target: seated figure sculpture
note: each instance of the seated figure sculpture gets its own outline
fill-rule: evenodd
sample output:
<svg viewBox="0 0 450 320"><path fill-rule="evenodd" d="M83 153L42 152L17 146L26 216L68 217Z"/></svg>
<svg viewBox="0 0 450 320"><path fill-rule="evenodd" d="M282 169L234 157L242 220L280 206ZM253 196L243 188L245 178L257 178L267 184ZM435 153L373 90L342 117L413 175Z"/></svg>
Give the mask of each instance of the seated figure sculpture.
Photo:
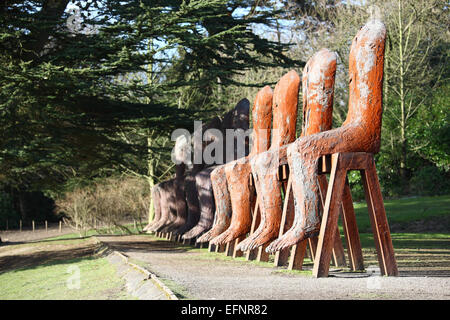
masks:
<svg viewBox="0 0 450 320"><path fill-rule="evenodd" d="M382 95L384 52L386 33L385 25L380 20L371 20L361 28L353 40L349 57L349 108L346 120L341 127L331 130L299 138L287 148L287 155L290 172L293 176L292 185L295 202L295 217L292 227L284 234L267 247L266 252L274 252L290 246L318 233L320 226L320 219L318 211L318 201L317 161L322 156L342 152L359 152L378 153L380 146L382 111Z"/></svg>
<svg viewBox="0 0 450 320"><path fill-rule="evenodd" d="M169 203L171 197L171 193L174 191L173 187L173 183L174 179L169 179L171 180L164 181L158 184L159 195L160 199L159 201L160 205L160 217L153 225L146 230L150 231L159 232L169 224L173 221L174 218L170 208Z"/></svg>
<svg viewBox="0 0 450 320"><path fill-rule="evenodd" d="M218 166L216 165L202 170L195 176L200 208L200 217L197 224L183 235L182 239L191 239L200 235L204 232L212 227L214 221L215 205L214 195L211 180L211 173ZM249 103L247 99L243 99L231 110L225 114L221 122L222 124L220 132L223 138L224 139L219 139L213 135L209 138L213 140L218 139L219 144L223 142L223 151L224 161L234 160L238 157L236 144L233 144L234 148L231 152L233 154L227 154L226 148L228 139L235 139L234 135L230 136L227 135L227 130L248 130L249 126ZM248 153L245 149L243 153Z"/></svg>
<svg viewBox="0 0 450 320"><path fill-rule="evenodd" d="M202 178L196 179L196 175L208 165L201 159L201 163L194 164L190 173L188 173L185 179L185 191L188 208L188 217L186 223L177 230L175 233L183 235L196 226L200 220L201 207L198 196L197 181L202 184ZM237 111L237 118L242 118L244 123L246 118L248 129L248 120L249 100L244 98L238 102L234 110ZM202 136L209 129L222 129L222 121L217 117L201 128L201 132L196 132ZM209 144L207 143L194 145L194 152L198 152L199 154L203 154L203 150ZM210 197L207 205L214 201L213 198L212 188L210 188ZM229 116L231 123L233 123L233 112ZM202 175L208 180L208 176Z"/></svg>
<svg viewBox="0 0 450 320"><path fill-rule="evenodd" d="M174 198L175 203L176 217L174 221L169 225L168 231L171 232L179 228L185 224L187 219L187 206L184 187L185 173L187 167L189 167L190 163L187 163L188 153L190 147L188 139L184 136L181 136L176 139L174 150L175 152L174 154L176 162L175 169L174 192Z"/></svg>
<svg viewBox="0 0 450 320"><path fill-rule="evenodd" d="M176 195L176 179L175 177L171 179L170 178L167 188L168 215L167 216L168 218L165 224L157 230L157 231L165 233L168 233L173 231L173 225L175 222L177 218Z"/></svg>
<svg viewBox="0 0 450 320"><path fill-rule="evenodd" d="M198 201L198 193L196 185L195 175L201 171L205 167L205 163L202 161L198 161L198 163L194 163L191 171L186 173L184 180L184 187L187 206L187 216L184 223L176 227L178 228L171 228L175 235L182 235L189 230L198 223L200 215L200 205ZM215 117L209 122L203 125L199 128L194 131L194 136L199 135L202 137L204 132L209 129L216 128L220 128L221 122L219 118ZM202 154L204 143L194 144L194 153L196 152Z"/></svg>
<svg viewBox="0 0 450 320"><path fill-rule="evenodd" d="M242 160L235 161L225 166L225 171L232 204L232 215L230 225L227 230L210 241L211 244L220 245L230 242L244 235L250 231L251 225L250 191L248 182L251 171L250 162L253 158L246 157ZM280 79L275 88L273 98L273 117L272 140L270 149L274 149L279 147L294 140L296 127L298 94L300 79L297 73L292 70L286 74ZM270 202L269 198L259 200L265 201Z"/></svg>
<svg viewBox="0 0 450 320"><path fill-rule="evenodd" d="M217 166L211 173L211 183L213 188L215 203L215 214L213 228L196 240L198 242L207 242L219 235L229 227L232 213L231 206L231 200L225 172L225 168L228 164ZM266 86L257 93L252 110L253 131L252 132L252 148L251 152L248 156L249 158L258 153L267 150L270 140L270 131L272 116L272 98L273 94L270 87ZM248 180L243 182L248 184Z"/></svg>
<svg viewBox="0 0 450 320"><path fill-rule="evenodd" d="M252 235L239 244L238 249L244 251L251 250L263 245L278 237L281 219L282 211L281 184L277 177L279 166L287 163L286 152L287 144L280 148L276 148L260 154L252 159L251 163L256 189L262 200L260 203L261 221L259 226ZM331 129L332 121L333 91L336 68L336 54L326 49L322 49L311 58L308 61L303 70L302 79L303 114L302 132L300 136L304 136L322 131Z"/></svg>

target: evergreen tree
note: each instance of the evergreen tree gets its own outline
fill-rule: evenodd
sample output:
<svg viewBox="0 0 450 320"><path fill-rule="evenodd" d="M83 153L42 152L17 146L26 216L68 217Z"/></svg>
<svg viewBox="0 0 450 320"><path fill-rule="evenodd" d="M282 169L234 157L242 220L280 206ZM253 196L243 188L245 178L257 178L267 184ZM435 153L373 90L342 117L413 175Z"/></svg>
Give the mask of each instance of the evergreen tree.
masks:
<svg viewBox="0 0 450 320"><path fill-rule="evenodd" d="M293 64L283 53L285 47L256 36L250 29L252 23L270 23L271 10L264 10L247 18L234 13L250 2L217 0L181 1L166 0L152 1L139 0L118 2L100 0L80 1L56 0L32 1L8 1L0 3L0 100L1 122L0 169L3 183L41 190L44 184L52 188L74 174L85 177L98 175L101 170L119 165L125 155L143 156L148 152L148 144L129 144L117 138L117 132L149 128L166 134L175 127L189 126L192 118L199 115L186 108L179 109L175 97L178 88L206 88L219 79L222 85L234 84L232 75L256 65ZM261 55L273 57L270 63L260 63ZM130 73L136 78L131 81L117 81ZM177 72L167 76L166 72L176 62Z"/></svg>

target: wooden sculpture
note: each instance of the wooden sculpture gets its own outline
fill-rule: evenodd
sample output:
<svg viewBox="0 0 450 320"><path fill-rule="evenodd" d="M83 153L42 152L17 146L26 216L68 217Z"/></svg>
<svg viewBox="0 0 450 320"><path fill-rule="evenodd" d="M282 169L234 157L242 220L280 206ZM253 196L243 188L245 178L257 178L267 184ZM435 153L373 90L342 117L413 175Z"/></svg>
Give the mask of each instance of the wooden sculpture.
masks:
<svg viewBox="0 0 450 320"><path fill-rule="evenodd" d="M219 166L212 171L211 176L211 181L213 189L216 209L213 228L200 237L196 242L207 242L223 233L229 227L232 213L232 204L225 171L226 166L232 165L231 163ZM272 91L270 87L266 86L257 93L252 111L253 130L252 135L253 144L251 153L246 158L249 158L258 153L267 150L270 140L270 129L272 117ZM249 192L245 194L250 198L252 193L250 189L243 188L243 192ZM244 184L248 186L248 177ZM238 161L242 162L245 158Z"/></svg>
<svg viewBox="0 0 450 320"><path fill-rule="evenodd" d="M200 208L200 217L198 223L190 230L183 235L183 239L191 239L200 235L211 228L214 222L215 206L214 195L211 182L211 173L218 166L214 166L202 170L195 176L198 195ZM222 140L224 149L223 148L224 161L230 160L234 160L238 158L237 147L237 143L233 143L234 148L231 151L232 154L226 154L227 139L231 138L235 139L234 136L229 137L226 133L227 130L241 130L246 131L249 127L249 103L247 99L243 99L236 105L234 109L226 113L223 118L221 132L224 139ZM248 153L244 150L245 155Z"/></svg>
<svg viewBox="0 0 450 320"><path fill-rule="evenodd" d="M249 185L249 178L251 170L250 163L257 153L263 150L255 150L251 157L246 157L241 161L237 161L225 166L225 172L231 199L232 211L232 215L230 225L227 230L212 240L211 243L217 245L228 243L244 235L251 230L251 216L253 187ZM277 85L272 103L274 110L273 111L274 115L279 111L274 109L282 106L275 104L277 93L286 94L285 97L288 102L296 105L297 101L299 78L295 72L291 71L283 77ZM287 123L288 125L294 121L296 117L292 120L289 116L283 121L277 121L277 116L274 116L273 137L272 143L279 143L283 140L277 137L280 132L293 130L295 135L295 124L294 129L281 126L280 123ZM267 98L265 101L267 109L267 103L271 101ZM291 99L286 98L291 95L296 97ZM263 145L267 148L268 142ZM278 89L281 85L282 90Z"/></svg>
<svg viewBox="0 0 450 320"><path fill-rule="evenodd" d="M195 175L201 171L206 165L202 158L197 161L194 161L192 170L186 174L184 181L184 188L187 206L187 217L184 224L176 227L179 229L173 230L175 234L182 235L193 227L198 223L200 216L200 205L198 199L198 193L196 183ZM194 140L197 134L202 139L204 131L210 129L219 129L221 125L221 120L217 117L203 125L194 132ZM202 143L194 143L194 152L202 155L205 145L202 140Z"/></svg>
<svg viewBox="0 0 450 320"><path fill-rule="evenodd" d="M174 150L175 150L175 158L177 162L175 166L174 194L174 198L176 211L176 216L175 220L171 223L168 229L169 233L175 231L186 223L187 217L187 206L185 192L184 188L185 174L187 163L190 160L188 156L188 150L190 149L189 140L185 136L181 136L176 139Z"/></svg>
<svg viewBox="0 0 450 320"><path fill-rule="evenodd" d="M349 58L349 110L346 120L340 128L302 137L287 147L287 155L290 172L293 176L292 185L295 202L295 218L292 227L283 235L268 246L266 250L272 252L288 247L318 233L320 226L320 219L318 210L319 188L317 177L317 162L320 156L343 152L359 152L378 153L380 146L382 103L382 93L384 54L386 31L384 24L377 20L372 20L362 27L353 40Z"/></svg>
<svg viewBox="0 0 450 320"><path fill-rule="evenodd" d="M159 203L160 201L160 218L153 226L147 230L152 231L159 232L169 224L173 221L174 218L169 205L170 195L173 190L173 184L174 178L160 183L158 186L159 194L160 198Z"/></svg>
<svg viewBox="0 0 450 320"><path fill-rule="evenodd" d="M200 206L200 214L198 223L191 229L185 233L182 237L184 239L190 239L196 237L202 233L206 230L210 229L213 223L215 209L214 198L212 189L210 176L215 167L215 166L204 169L195 175L199 206Z"/></svg>
<svg viewBox="0 0 450 320"><path fill-rule="evenodd" d="M256 156L251 162L256 189L260 200L261 221L258 228L249 237L239 244L238 249L244 251L251 250L263 245L278 237L279 233L282 211L281 184L277 176L280 165L287 164L286 151L286 146L279 148L280 145L292 142L295 138L291 132L286 132L285 140L267 151ZM302 79L303 105L303 115L302 136L331 129L334 81L336 69L336 55L326 49L322 49L310 59L304 68ZM286 108L284 112L279 114L281 118L286 118L292 111L291 118L298 113L291 109Z"/></svg>

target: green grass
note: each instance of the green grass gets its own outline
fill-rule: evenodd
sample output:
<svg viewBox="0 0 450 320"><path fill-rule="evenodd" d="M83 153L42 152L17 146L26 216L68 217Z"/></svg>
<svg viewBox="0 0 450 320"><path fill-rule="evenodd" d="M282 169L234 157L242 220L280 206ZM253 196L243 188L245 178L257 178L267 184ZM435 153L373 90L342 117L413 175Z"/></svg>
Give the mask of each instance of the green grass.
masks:
<svg viewBox="0 0 450 320"><path fill-rule="evenodd" d="M67 299L76 300L81 299L85 300L106 299L133 299L133 297L127 294L124 287L125 282L117 276L115 267L108 262L105 258L92 256L84 258L53 262L33 267L19 269L0 274L0 300L21 300L25 299L38 300L63 300ZM76 273L78 267L80 278L80 284L79 289L75 288L70 289L70 284L77 284L73 280Z"/></svg>
<svg viewBox="0 0 450 320"><path fill-rule="evenodd" d="M398 199L384 201L387 216L389 224L396 223L406 223L419 220L426 220L450 215L450 195L444 195L446 196L421 197ZM371 232L371 226L366 203L364 202L354 204L357 222L360 232Z"/></svg>
<svg viewBox="0 0 450 320"><path fill-rule="evenodd" d="M392 233L391 236L393 245L395 249L450 249L450 234L432 233ZM375 248L375 245L372 233L360 233L361 246L364 248ZM345 240L342 233L340 234L345 245Z"/></svg>

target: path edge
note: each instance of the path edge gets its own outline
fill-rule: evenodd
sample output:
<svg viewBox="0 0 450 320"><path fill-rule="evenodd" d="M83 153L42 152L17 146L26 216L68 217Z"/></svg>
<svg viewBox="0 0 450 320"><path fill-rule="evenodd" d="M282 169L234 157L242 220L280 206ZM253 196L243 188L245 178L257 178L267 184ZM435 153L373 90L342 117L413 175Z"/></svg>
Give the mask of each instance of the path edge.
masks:
<svg viewBox="0 0 450 320"><path fill-rule="evenodd" d="M124 254L119 251L112 249L104 242L103 242L96 237L94 237L97 242L102 244L102 245L107 247L110 252L118 256L128 265L138 271L142 273L155 284L155 286L165 294L169 300L179 300L170 288L169 288L154 274L145 268L137 265L129 261L128 257Z"/></svg>

